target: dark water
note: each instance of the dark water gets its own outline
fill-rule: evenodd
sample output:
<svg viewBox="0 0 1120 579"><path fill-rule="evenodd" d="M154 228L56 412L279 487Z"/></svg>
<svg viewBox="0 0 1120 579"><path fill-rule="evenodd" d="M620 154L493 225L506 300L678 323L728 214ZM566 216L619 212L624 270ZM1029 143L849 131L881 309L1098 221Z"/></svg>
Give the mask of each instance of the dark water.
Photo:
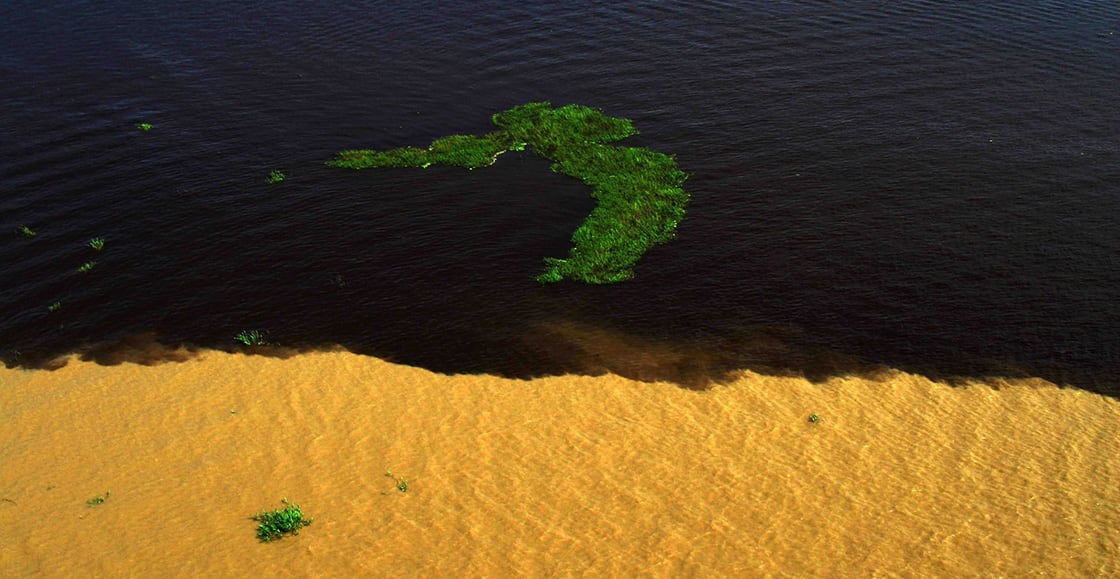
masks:
<svg viewBox="0 0 1120 579"><path fill-rule="evenodd" d="M888 366L940 376L1033 375L1116 395L1120 366L1120 123L1120 2L564 2L210 2L7 0L0 7L0 257L0 347L9 362L35 365L58 353L79 350L108 361L151 353L153 343L231 348L240 329L264 328L272 341L295 347L343 347L443 372L491 372L515 376L612 370L638 378L700 383L739 367L825 376ZM587 188L528 153L509 155L490 168L350 172L323 166L338 149L424 146L439 135L487 132L491 113L534 100L585 104L634 121L642 134L625 142L675 154L693 198L677 239L646 254L633 281L611 286L533 283L545 256L565 256L570 235L594 204ZM84 245L92 236L105 238L99 254ZM282 184L265 182L272 169L288 175ZM29 239L15 231L22 224L39 232Z"/></svg>

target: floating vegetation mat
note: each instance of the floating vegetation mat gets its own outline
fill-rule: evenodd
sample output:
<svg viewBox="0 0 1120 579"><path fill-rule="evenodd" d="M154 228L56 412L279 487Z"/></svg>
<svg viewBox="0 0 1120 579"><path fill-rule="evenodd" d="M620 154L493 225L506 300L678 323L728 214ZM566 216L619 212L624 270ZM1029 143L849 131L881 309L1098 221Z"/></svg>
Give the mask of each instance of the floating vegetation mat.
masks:
<svg viewBox="0 0 1120 579"><path fill-rule="evenodd" d="M606 145L638 133L630 120L608 116L597 110L577 104L554 108L548 101L524 104L494 115L492 120L499 130L483 135L454 135L437 139L426 149L406 147L386 151L350 150L340 152L328 165L354 169L448 165L472 169L493 164L502 153L529 149L552 162L552 171L578 178L591 187L598 204L571 237L572 247L567 258L545 258L546 270L535 278L543 284L568 279L597 284L615 283L634 277L633 266L650 247L673 239L678 223L683 219L689 195L682 187L687 175L678 168L672 156L643 148Z"/></svg>

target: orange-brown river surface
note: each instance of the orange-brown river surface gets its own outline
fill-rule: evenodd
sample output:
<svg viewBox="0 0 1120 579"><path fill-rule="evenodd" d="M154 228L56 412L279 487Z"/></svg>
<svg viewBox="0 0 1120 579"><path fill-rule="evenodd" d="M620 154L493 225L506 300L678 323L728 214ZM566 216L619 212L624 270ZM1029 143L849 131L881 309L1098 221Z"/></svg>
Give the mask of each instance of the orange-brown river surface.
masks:
<svg viewBox="0 0 1120 579"><path fill-rule="evenodd" d="M899 372L818 382L744 372L732 381L701 391L607 375L515 380L483 375L448 376L343 352L310 353L283 358L204 352L183 363L102 365L74 359L57 371L0 369L0 577L68 577L424 576L429 577L589 576L826 576L984 576L1120 576L1120 405L1116 400L1035 380L979 382L953 386ZM251 515L280 507L285 497L315 520L298 535L261 544Z"/></svg>

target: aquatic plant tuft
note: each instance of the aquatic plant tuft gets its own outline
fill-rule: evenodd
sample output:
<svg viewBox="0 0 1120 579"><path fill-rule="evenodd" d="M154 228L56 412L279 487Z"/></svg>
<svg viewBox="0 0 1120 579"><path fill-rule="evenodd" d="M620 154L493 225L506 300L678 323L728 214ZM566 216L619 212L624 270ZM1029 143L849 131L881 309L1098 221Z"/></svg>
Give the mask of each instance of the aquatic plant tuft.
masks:
<svg viewBox="0 0 1120 579"><path fill-rule="evenodd" d="M409 488L409 483L405 478L396 476L391 470L386 472L386 476L392 478L396 483L396 489L403 493L407 492Z"/></svg>
<svg viewBox="0 0 1120 579"><path fill-rule="evenodd" d="M98 506L106 502L110 495L110 491L106 491L104 494L96 496L87 500L86 503L88 507L93 507Z"/></svg>
<svg viewBox="0 0 1120 579"><path fill-rule="evenodd" d="M251 330L243 330L234 336L234 340L246 346L260 346L268 344L265 337L265 333L260 330L255 329Z"/></svg>
<svg viewBox="0 0 1120 579"><path fill-rule="evenodd" d="M251 518L258 522L257 537L261 542L269 542L281 538L286 534L297 534L301 528L310 525L313 519L306 517L303 513L299 505L290 504L285 497L282 501L284 508L271 511L262 511Z"/></svg>

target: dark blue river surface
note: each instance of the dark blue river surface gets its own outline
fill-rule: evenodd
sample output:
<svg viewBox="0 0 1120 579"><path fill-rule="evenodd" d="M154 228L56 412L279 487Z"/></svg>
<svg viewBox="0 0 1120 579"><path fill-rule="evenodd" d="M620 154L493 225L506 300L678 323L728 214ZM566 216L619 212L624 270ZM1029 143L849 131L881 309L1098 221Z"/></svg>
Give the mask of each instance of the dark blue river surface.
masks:
<svg viewBox="0 0 1120 579"><path fill-rule="evenodd" d="M891 367L943 378L1033 375L1116 396L1120 382L1120 12L1119 1L677 2L223 2L6 0L0 4L0 349L8 363L36 367L67 351L107 362L158 360L164 347L235 349L239 330L262 329L270 341L296 350L335 347L444 372L519 376L614 371L635 378L703 386L741 368L824 377ZM594 205L588 188L529 152L504 155L493 167L349 171L324 165L339 149L425 146L440 135L488 132L491 114L531 100L584 104L633 121L642 134L622 142L676 155L692 199L676 240L647 252L632 281L606 286L534 283L546 256L565 257L571 234ZM282 183L266 182L273 169L287 175ZM96 236L106 243L100 253L86 246Z"/></svg>

